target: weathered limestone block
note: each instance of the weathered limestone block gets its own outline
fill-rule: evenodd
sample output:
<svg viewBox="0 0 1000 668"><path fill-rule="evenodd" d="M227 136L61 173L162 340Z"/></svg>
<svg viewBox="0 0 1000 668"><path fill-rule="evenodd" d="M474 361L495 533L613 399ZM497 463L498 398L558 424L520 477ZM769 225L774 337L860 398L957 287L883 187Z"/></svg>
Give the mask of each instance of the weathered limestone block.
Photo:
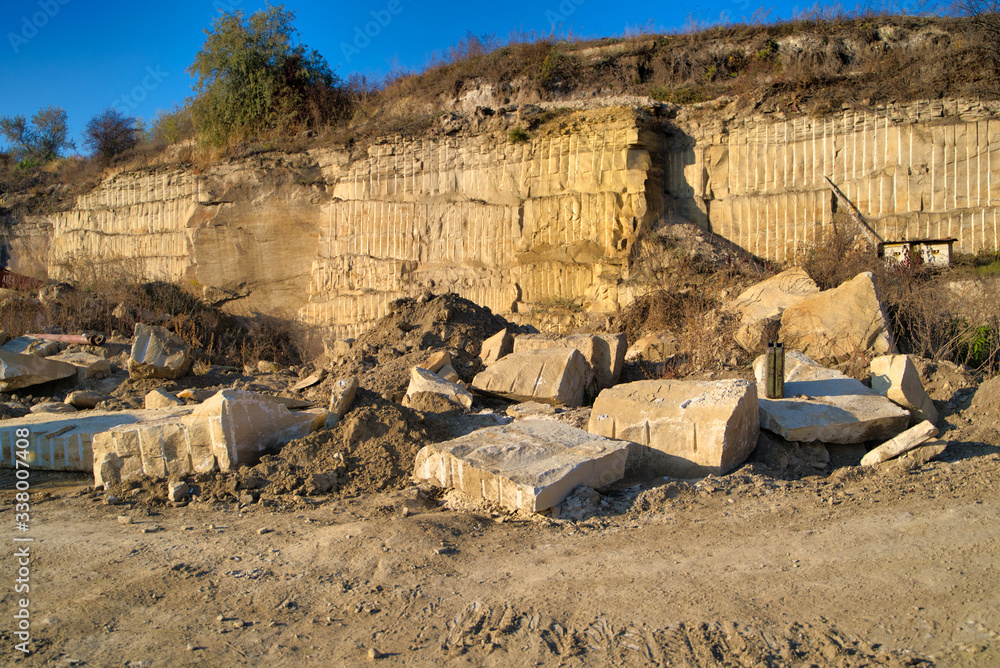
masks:
<svg viewBox="0 0 1000 668"><path fill-rule="evenodd" d="M771 330L777 330L782 314L787 308L820 291L818 286L801 267L795 267L751 287L740 294L727 309L741 316L741 325L735 336L736 342L747 351L756 352L760 350Z"/></svg>
<svg viewBox="0 0 1000 668"><path fill-rule="evenodd" d="M583 355L593 371L598 390L614 386L619 380L624 363L627 346L625 334L573 335L565 337L554 337L544 334L527 334L514 337L513 353L554 348L575 348Z"/></svg>
<svg viewBox="0 0 1000 668"><path fill-rule="evenodd" d="M914 449L935 438L938 434L938 428L928 421L924 421L903 432L869 452L861 460L861 466L872 466L890 460Z"/></svg>
<svg viewBox="0 0 1000 668"><path fill-rule="evenodd" d="M487 391L519 398L531 398L555 401L574 407L582 405L585 390L592 376L592 369L580 352L574 348L550 348L509 354L474 377L473 387Z"/></svg>
<svg viewBox="0 0 1000 668"><path fill-rule="evenodd" d="M44 402L33 405L30 409L30 412L34 414L46 414L69 413L74 413L78 410L74 406L60 402Z"/></svg>
<svg viewBox="0 0 1000 668"><path fill-rule="evenodd" d="M933 402L926 392L921 381L919 372L910 358L905 355L887 355L872 359L870 364L872 389L879 394L886 397L895 403L912 411L923 420L936 422L938 414Z"/></svg>
<svg viewBox="0 0 1000 668"><path fill-rule="evenodd" d="M420 393L427 393L440 396L454 405L467 409L471 408L473 401L473 396L466 388L454 382L444 379L436 374L419 367L414 367L411 371L411 378L403 404L409 406L409 399Z"/></svg>
<svg viewBox="0 0 1000 668"><path fill-rule="evenodd" d="M195 408L190 421L205 420L211 424L212 448L220 469L224 471L255 463L264 452L306 435L320 428L326 423L327 411L323 409L292 412L280 401L272 397L241 390L223 390Z"/></svg>
<svg viewBox="0 0 1000 668"><path fill-rule="evenodd" d="M89 411L63 415L51 414L32 414L24 417L0 421L0 465L12 468L17 438L17 429L26 429L29 433L27 455L31 469L91 472L93 467L92 447L95 436L121 425L132 424L186 414L179 412L134 410L128 411Z"/></svg>
<svg viewBox="0 0 1000 668"><path fill-rule="evenodd" d="M320 409L297 412L289 411L283 403L274 398L242 390L223 390L193 409L184 409L170 418L113 428L96 436L93 443L95 485L144 477L161 478L175 478L194 473L204 473L216 470L227 471L255 463L263 453L322 427L326 423L327 411Z"/></svg>
<svg viewBox="0 0 1000 668"><path fill-rule="evenodd" d="M488 366L510 353L514 351L514 336L506 329L502 329L492 336L483 341L479 357L484 366Z"/></svg>
<svg viewBox="0 0 1000 668"><path fill-rule="evenodd" d="M359 382L356 376L340 379L333 384L329 409L330 414L340 420L349 411L355 399L357 390L359 386Z"/></svg>
<svg viewBox="0 0 1000 668"><path fill-rule="evenodd" d="M157 388L149 392L144 398L144 406L147 410L164 409L174 408L185 405L183 401L174 395L166 391L161 388Z"/></svg>
<svg viewBox="0 0 1000 668"><path fill-rule="evenodd" d="M630 441L640 446L630 452L629 465L645 476L692 477L729 472L744 462L756 446L759 430L757 387L748 381L687 381L653 380L627 383L601 392L594 405L588 427L589 432L612 438Z"/></svg>
<svg viewBox="0 0 1000 668"><path fill-rule="evenodd" d="M666 361L678 352L678 342L676 336L669 332L662 332L645 336L639 339L628 348L625 358L626 361L635 361L642 360L657 363Z"/></svg>
<svg viewBox="0 0 1000 668"><path fill-rule="evenodd" d="M785 399L760 398L760 426L790 441L846 444L891 438L906 428L910 418L909 413L859 382L835 370L822 367L794 350L786 353ZM760 391L763 396L763 379L764 355L754 362Z"/></svg>
<svg viewBox="0 0 1000 668"><path fill-rule="evenodd" d="M111 374L111 368L108 360L100 356L84 352L77 352L73 353L63 353L51 356L47 359L71 364L77 368L78 382L82 383L87 380L106 377Z"/></svg>
<svg viewBox="0 0 1000 668"><path fill-rule="evenodd" d="M859 352L870 351L880 354L892 352L894 348L890 337L888 321L878 296L872 272L865 272L835 289L825 291L803 300L785 309L781 318L781 338L787 348L793 348L818 361L842 361Z"/></svg>
<svg viewBox="0 0 1000 668"><path fill-rule="evenodd" d="M417 454L414 469L414 479L444 488L453 488L467 495L497 503L508 509L538 512L557 505L581 484L597 489L621 479L624 474L628 444L596 436L570 426L548 421L524 420L510 425L486 428L454 440L426 446Z"/></svg>
<svg viewBox="0 0 1000 668"><path fill-rule="evenodd" d="M165 328L138 323L135 328L135 336L128 364L128 369L131 379L149 378L175 379L188 373L193 364L190 348L181 338Z"/></svg>
<svg viewBox="0 0 1000 668"><path fill-rule="evenodd" d="M102 401L107 400L108 396L100 392L89 390L77 390L66 395L65 403L79 409L93 409Z"/></svg>
<svg viewBox="0 0 1000 668"><path fill-rule="evenodd" d="M26 355L0 350L0 391L6 392L77 375L77 368L70 364L31 355Z"/></svg>
<svg viewBox="0 0 1000 668"><path fill-rule="evenodd" d="M433 353L422 363L416 366L436 374L441 369L446 366L450 366L452 361L450 352L446 350L440 350Z"/></svg>
<svg viewBox="0 0 1000 668"><path fill-rule="evenodd" d="M32 336L22 336L10 340L0 346L0 350L20 354L46 358L59 353L60 347L57 342Z"/></svg>

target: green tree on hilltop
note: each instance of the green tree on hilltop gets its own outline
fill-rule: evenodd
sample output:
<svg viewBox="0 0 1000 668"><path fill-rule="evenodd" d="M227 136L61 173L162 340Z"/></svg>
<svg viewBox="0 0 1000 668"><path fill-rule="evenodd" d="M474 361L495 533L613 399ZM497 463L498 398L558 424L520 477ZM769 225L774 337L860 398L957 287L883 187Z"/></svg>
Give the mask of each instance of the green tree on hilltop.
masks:
<svg viewBox="0 0 1000 668"><path fill-rule="evenodd" d="M15 159L24 163L33 162L38 164L61 156L62 150L75 149L75 143L69 139L69 131L66 111L60 107L51 106L42 109L33 116L30 122L22 115L0 117L0 132L10 144Z"/></svg>
<svg viewBox="0 0 1000 668"><path fill-rule="evenodd" d="M209 142L218 145L254 137L272 130L286 132L331 121L347 112L348 98L326 61L316 50L310 51L298 41L298 34L293 25L295 14L281 5L254 13L248 19L241 11L225 13L215 20L203 46L187 71L198 80L195 87L198 94L193 103L192 112L197 129Z"/></svg>

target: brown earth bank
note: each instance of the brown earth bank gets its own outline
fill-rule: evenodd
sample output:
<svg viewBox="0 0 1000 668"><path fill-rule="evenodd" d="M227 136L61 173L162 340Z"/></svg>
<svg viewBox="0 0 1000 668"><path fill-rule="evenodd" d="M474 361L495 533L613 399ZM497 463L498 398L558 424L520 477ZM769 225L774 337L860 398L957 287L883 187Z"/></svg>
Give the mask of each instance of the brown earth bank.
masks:
<svg viewBox="0 0 1000 668"><path fill-rule="evenodd" d="M110 506L83 475L32 473L31 525L27 533L14 532L13 471L3 471L0 514L9 543L0 562L11 583L0 597L8 621L0 625L4 659L12 665L161 666L196 665L391 665L992 666L1000 663L1000 579L995 568L1000 542L1000 446L995 426L986 416L949 414L943 436L950 444L941 459L915 468L897 464L875 468L841 467L830 474L785 481L754 460L730 475L695 481L662 480L604 490L593 515L583 521L530 518L440 501L416 486L360 496L301 497L293 507L223 504L213 500L175 507L126 502ZM15 651L16 570L13 537L30 537L31 655Z"/></svg>

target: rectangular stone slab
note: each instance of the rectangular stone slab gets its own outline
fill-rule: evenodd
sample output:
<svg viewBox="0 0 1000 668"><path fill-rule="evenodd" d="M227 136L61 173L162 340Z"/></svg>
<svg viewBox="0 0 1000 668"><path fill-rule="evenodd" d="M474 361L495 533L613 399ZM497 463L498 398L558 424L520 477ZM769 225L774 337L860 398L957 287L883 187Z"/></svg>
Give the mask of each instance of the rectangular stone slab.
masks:
<svg viewBox="0 0 1000 668"><path fill-rule="evenodd" d="M856 380L834 370L817 365L801 354L790 352L786 357L785 399L760 399L760 426L790 441L844 444L860 443L871 440L886 440L906 429L910 419L910 413ZM755 371L762 367L760 357L755 363Z"/></svg>
<svg viewBox="0 0 1000 668"><path fill-rule="evenodd" d="M684 478L729 472L744 462L756 445L759 430L757 388L749 381L690 381L650 380L624 384L602 391L595 402L588 427L589 432L612 438L627 440L637 444L630 454L629 464L637 473L647 477L664 476Z"/></svg>
<svg viewBox="0 0 1000 668"><path fill-rule="evenodd" d="M509 425L483 429L457 439L421 448L415 460L414 479L444 488L453 488L469 496L489 500L509 509L537 512L557 505L578 486L602 487L621 479L624 474L628 444L593 435L579 429L551 421L526 419Z"/></svg>
<svg viewBox="0 0 1000 668"><path fill-rule="evenodd" d="M492 364L485 370L476 375L473 381L473 387L519 399L531 399L556 401L572 407L582 406L585 391L593 376L593 371L583 355L574 348L548 348L512 353Z"/></svg>
<svg viewBox="0 0 1000 668"><path fill-rule="evenodd" d="M324 426L328 412L322 408L296 412L289 411L280 399L242 390L223 390L182 416L138 424L125 424L109 430L94 439L93 450L95 486L101 486L116 480L130 480L145 477L161 479L219 470L228 471L256 462L263 452L304 436Z"/></svg>
<svg viewBox="0 0 1000 668"><path fill-rule="evenodd" d="M44 358L0 350L0 392L6 392L77 375L77 368L69 363L54 361Z"/></svg>
<svg viewBox="0 0 1000 668"><path fill-rule="evenodd" d="M171 411L149 411L143 410L121 411L83 411L67 414L34 414L19 418L0 421L0 466L8 468L13 466L17 429L28 429L28 458L31 469L91 472L93 467L92 449L94 436L123 425L130 425L190 413L190 408Z"/></svg>

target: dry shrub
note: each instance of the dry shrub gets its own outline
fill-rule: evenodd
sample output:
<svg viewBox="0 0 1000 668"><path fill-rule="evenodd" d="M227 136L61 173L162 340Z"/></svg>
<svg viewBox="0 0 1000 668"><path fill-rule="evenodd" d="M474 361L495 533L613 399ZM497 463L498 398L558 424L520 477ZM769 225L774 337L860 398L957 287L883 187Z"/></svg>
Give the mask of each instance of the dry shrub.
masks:
<svg viewBox="0 0 1000 668"><path fill-rule="evenodd" d="M63 275L74 275L73 283L50 284L37 291L40 299L30 292L7 296L0 314L0 326L13 336L34 332L86 333L93 332L131 336L137 323L160 325L172 330L199 352L204 362L242 367L265 359L286 365L300 364L308 353L315 351L316 336L308 336L305 329L293 322L259 314L236 316L229 314L197 297L176 284L145 280L140 259L118 259L100 263L69 261L62 266Z"/></svg>

